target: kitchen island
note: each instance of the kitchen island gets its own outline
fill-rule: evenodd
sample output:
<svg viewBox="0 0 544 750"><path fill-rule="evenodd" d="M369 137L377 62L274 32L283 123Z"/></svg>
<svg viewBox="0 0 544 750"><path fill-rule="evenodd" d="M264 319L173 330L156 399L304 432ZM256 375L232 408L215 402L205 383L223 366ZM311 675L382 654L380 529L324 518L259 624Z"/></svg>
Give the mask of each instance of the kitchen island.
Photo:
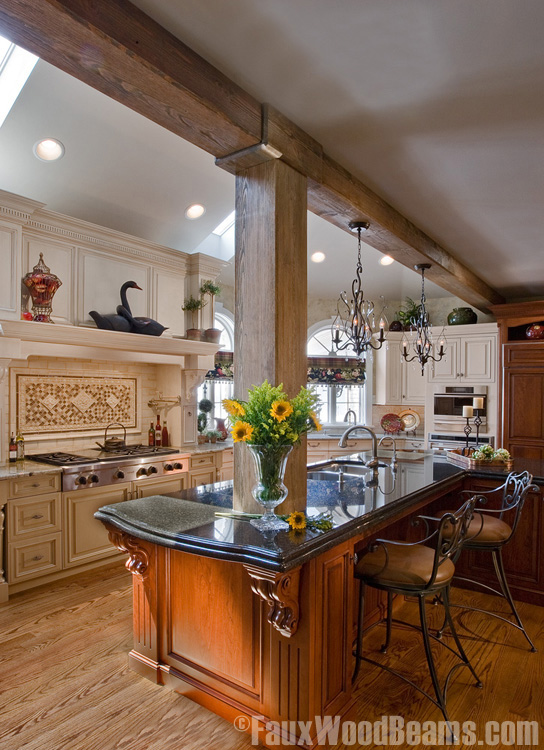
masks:
<svg viewBox="0 0 544 750"><path fill-rule="evenodd" d="M149 497L102 507L96 515L107 526L113 545L129 554L127 566L134 575L134 646L129 657L131 666L141 675L175 690L229 719L244 715L247 727L275 722L276 731L294 740L282 722L313 721L315 716L343 716L352 704L352 648L356 615L353 567L356 553L385 528L388 536L406 538L410 516L437 500L456 504L467 472L443 460L423 455L420 460L398 464L397 472L381 467L371 481L355 478L342 482L308 480L308 515L329 510L335 525L329 532L280 532L264 536L246 521L214 515L232 507L232 483L220 483L164 496ZM382 605L378 597L370 602L367 618L378 618ZM314 732L310 740L301 745L313 748L320 739Z"/></svg>

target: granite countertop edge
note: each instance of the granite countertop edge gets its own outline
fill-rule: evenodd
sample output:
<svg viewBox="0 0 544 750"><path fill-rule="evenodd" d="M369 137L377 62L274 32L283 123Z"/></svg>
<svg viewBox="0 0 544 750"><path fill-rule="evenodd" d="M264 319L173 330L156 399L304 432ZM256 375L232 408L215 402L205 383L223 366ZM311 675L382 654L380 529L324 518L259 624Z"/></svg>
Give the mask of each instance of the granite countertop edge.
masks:
<svg viewBox="0 0 544 750"><path fill-rule="evenodd" d="M276 572L286 572L303 564L334 547L354 537L371 531L372 527L396 515L401 511L436 492L437 488L446 489L460 480L467 472L461 467L455 467L459 470L454 474L430 485L408 494L394 502L343 524L327 532L308 532L300 547L296 546L287 552L273 550L251 544L239 544L231 542L224 542L198 535L198 527L185 532L173 534L152 530L143 523L128 521L115 515L115 505L104 506L95 513L96 518L136 538L173 549L215 558L255 565L261 568ZM233 524L246 524L249 522L232 519Z"/></svg>

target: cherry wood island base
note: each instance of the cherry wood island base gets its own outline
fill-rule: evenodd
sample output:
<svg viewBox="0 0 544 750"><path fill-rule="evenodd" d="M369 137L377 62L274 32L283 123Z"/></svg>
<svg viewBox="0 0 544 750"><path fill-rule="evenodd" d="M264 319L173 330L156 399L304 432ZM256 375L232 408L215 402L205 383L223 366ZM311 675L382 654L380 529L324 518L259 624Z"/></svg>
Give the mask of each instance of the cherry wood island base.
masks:
<svg viewBox="0 0 544 750"><path fill-rule="evenodd" d="M450 505L462 487L464 471L456 469L458 474L445 483L436 483L396 512L330 547L288 570L271 570L254 563L221 559L177 549L134 536L102 517L114 546L130 555L126 566L134 575L134 646L129 656L130 666L142 676L173 689L230 721L242 726L244 719L248 730L258 731L259 741L276 746L282 742L313 749L327 730L326 723L318 737L314 717L344 717L354 702L351 681L353 667L352 646L356 632L357 587L352 573L356 555L375 535L402 538L410 537L408 517L439 499ZM379 591L368 594L366 624L382 618L384 606ZM297 721L311 722L311 741L298 737Z"/></svg>

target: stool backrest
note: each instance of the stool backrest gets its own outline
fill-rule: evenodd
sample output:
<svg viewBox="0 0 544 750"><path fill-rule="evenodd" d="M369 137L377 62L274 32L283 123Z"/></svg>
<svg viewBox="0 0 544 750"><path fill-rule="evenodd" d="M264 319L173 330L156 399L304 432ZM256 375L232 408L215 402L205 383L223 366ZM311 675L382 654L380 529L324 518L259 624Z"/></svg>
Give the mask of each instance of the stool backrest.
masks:
<svg viewBox="0 0 544 750"><path fill-rule="evenodd" d="M509 539L513 534L517 527L522 509L527 495L529 491L539 490L532 483L533 477L527 470L520 473L511 472L502 486L496 489L502 491L502 500L499 517L502 521L504 515L509 514L514 510L514 516L507 515L512 530Z"/></svg>
<svg viewBox="0 0 544 750"><path fill-rule="evenodd" d="M426 588L432 587L435 581L440 566L447 560L451 559L455 560L467 534L470 523L474 515L474 508L477 500L477 496L473 496L466 501L457 511L445 513L440 519L437 530L437 541L433 569L432 573Z"/></svg>

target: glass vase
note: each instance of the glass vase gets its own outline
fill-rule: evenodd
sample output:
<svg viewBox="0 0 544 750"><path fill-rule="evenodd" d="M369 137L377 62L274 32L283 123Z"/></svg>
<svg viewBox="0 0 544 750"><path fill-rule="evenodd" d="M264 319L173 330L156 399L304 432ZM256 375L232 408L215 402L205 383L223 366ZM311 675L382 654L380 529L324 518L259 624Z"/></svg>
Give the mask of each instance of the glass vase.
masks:
<svg viewBox="0 0 544 750"><path fill-rule="evenodd" d="M274 509L285 500L289 492L283 481L288 457L292 450L292 445L247 445L254 460L258 482L252 490L252 494L257 503L266 510L261 518L251 520L251 524L261 531L288 529L289 525L274 514Z"/></svg>

